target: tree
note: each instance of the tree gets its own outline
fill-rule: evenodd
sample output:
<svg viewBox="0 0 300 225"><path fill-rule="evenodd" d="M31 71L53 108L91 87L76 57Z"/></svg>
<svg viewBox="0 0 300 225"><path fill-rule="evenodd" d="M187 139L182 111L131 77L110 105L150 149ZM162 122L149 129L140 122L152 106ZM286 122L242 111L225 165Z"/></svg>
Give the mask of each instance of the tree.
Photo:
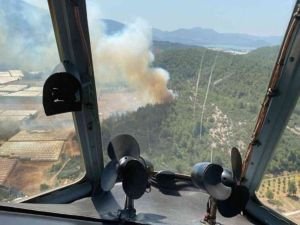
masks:
<svg viewBox="0 0 300 225"><path fill-rule="evenodd" d="M288 195L292 195L291 196L296 194L297 190L297 188L295 182L296 181L289 181L288 184Z"/></svg>
<svg viewBox="0 0 300 225"><path fill-rule="evenodd" d="M44 183L40 185L40 191L43 192L49 189L50 188L49 185L48 185Z"/></svg>
<svg viewBox="0 0 300 225"><path fill-rule="evenodd" d="M266 194L266 197L270 200L272 200L274 197L274 195L272 191L271 190L267 190L265 196Z"/></svg>

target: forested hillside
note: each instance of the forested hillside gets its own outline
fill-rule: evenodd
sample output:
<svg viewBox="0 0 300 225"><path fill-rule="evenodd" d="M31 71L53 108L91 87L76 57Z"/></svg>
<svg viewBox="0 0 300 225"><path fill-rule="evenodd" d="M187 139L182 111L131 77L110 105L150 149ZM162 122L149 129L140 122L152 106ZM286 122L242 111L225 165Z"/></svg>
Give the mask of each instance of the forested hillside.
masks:
<svg viewBox="0 0 300 225"><path fill-rule="evenodd" d="M229 153L232 146L238 146L244 155L248 145L260 106L266 90L277 55L279 47L268 47L255 50L245 55L235 55L227 53L214 51L198 47L184 47L180 45L160 44L153 47L156 56L155 65L166 69L170 74L169 88L173 90L176 97L173 102L159 105L148 105L139 109L135 112L111 117L103 122L102 126L104 147L111 137L121 133L128 133L136 137L140 145L142 153L154 163L156 169L172 169L181 172L189 173L192 165L200 161L210 161L212 156L213 161L229 166ZM285 151L294 151L293 148L283 148L281 144L279 154ZM299 169L299 163L287 168L290 170ZM272 171L276 168L277 173L285 169L270 166Z"/></svg>

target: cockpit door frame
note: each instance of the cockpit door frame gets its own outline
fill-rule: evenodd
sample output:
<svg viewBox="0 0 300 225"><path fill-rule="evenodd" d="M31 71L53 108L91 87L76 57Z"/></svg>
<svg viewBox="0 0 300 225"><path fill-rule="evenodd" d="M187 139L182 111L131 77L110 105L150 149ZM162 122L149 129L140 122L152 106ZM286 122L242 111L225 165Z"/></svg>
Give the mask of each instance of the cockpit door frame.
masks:
<svg viewBox="0 0 300 225"><path fill-rule="evenodd" d="M83 103L81 112L73 112L73 117L77 134L79 136L83 158L84 158L86 173L86 180L91 183L93 192L101 191L100 186L100 177L103 167L103 156L101 136L101 131L98 111L97 96L94 76L92 58L88 26L86 7L86 4L84 0L76 1L71 1L49 0L48 2L58 49L61 62L65 67L66 71L70 73L80 80L82 87Z"/></svg>
<svg viewBox="0 0 300 225"><path fill-rule="evenodd" d="M269 86L266 96L271 99L264 115L261 112L258 116L258 121L259 121L263 115L263 122L261 128L258 132L253 134L253 139L249 146L252 145L251 152L248 150L244 164L244 181L243 183L247 185L252 193L256 190L273 155L276 147L293 111L298 99L300 92L300 11L300 6L297 6L294 13L293 12L292 20L297 18L297 22L293 31L291 34L290 41L288 45L284 51L286 51L285 57L281 59L280 55L282 54L283 48L281 49L275 68L279 65L283 67L282 68L275 86L271 91ZM290 33L289 29L286 33ZM269 95L273 93L275 95ZM264 107L265 101L264 103L262 107Z"/></svg>
<svg viewBox="0 0 300 225"><path fill-rule="evenodd" d="M299 0L298 0L292 15L275 67L273 74L276 68L280 68L280 72L278 73L278 77L273 80L276 84L274 87L270 88L274 77L273 75L265 97L270 99L267 106L264 111L266 101L263 103L261 112L258 116L258 121L263 118L260 129L254 130L253 139L249 146L244 163L244 178L243 182L249 189L252 196L246 208L248 212L267 224L294 224L286 218L262 204L256 197L255 192L258 188L264 176L265 171L276 150L276 147L285 129L291 115L298 101L300 93L300 9Z"/></svg>

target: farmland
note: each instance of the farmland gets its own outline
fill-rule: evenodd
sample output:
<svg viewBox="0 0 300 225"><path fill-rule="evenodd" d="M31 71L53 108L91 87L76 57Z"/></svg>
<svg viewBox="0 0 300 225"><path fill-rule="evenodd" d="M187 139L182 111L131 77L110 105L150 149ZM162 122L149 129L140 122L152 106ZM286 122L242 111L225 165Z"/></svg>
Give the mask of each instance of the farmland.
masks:
<svg viewBox="0 0 300 225"><path fill-rule="evenodd" d="M257 196L262 202L264 204L287 217L292 220L299 221L300 217L300 172L295 172L293 173L286 173L279 176L266 175L262 181L260 187L256 192ZM297 188L294 194L291 187L291 183L294 183Z"/></svg>
<svg viewBox="0 0 300 225"><path fill-rule="evenodd" d="M0 180L0 201L10 201L16 198L36 195L49 190L73 183L84 176L84 167L81 156L79 143L75 133L74 125L71 113L56 115L49 117L45 116L41 102L42 82L35 80L31 81L22 76L22 79L1 86L0 121L0 163L1 167ZM100 119L103 120L117 113L122 114L135 110L143 104L137 99L137 95L134 91L123 89L103 92L99 96L99 107L101 110ZM31 94L38 91L39 95Z"/></svg>
<svg viewBox="0 0 300 225"><path fill-rule="evenodd" d="M13 187L17 189L22 192L24 196L30 196L38 194L43 191L63 186L73 182L84 175L84 171L83 166L80 159L80 152L78 143L76 139L74 139L74 132L69 139L63 142L63 147L58 158L55 161L47 159L47 160L36 159L30 160L19 159L15 167L12 171L10 175L6 180L4 184L8 187ZM43 153L43 149L39 149L37 152L37 156ZM70 170L69 166L70 162L74 162L73 163ZM41 142L41 145L46 143ZM72 166L75 164L77 166ZM52 141L48 141L51 143ZM64 176L60 175L63 174Z"/></svg>

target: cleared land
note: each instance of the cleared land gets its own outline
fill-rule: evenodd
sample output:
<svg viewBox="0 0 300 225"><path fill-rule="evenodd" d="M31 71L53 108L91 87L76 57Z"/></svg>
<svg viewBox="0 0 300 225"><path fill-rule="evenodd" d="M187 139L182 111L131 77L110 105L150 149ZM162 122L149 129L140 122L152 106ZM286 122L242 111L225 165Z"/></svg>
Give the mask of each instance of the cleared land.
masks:
<svg viewBox="0 0 300 225"><path fill-rule="evenodd" d="M19 162L9 177L9 178L6 183L6 186L11 187L15 187L27 196L31 196L40 193L40 186L46 179L45 173L50 169L53 163L49 162L33 162L35 163L28 161L19 161Z"/></svg>
<svg viewBox="0 0 300 225"><path fill-rule="evenodd" d="M58 160L49 162L50 161L40 161L18 160L16 167L12 171L10 175L6 181L5 185L10 187L14 187L21 191L26 196L32 196L40 193L43 191L54 188L69 184L75 181L80 178L83 173L84 169L78 164L79 168L74 168L70 173L70 178L59 179L58 176L63 172L65 172L65 168L69 161L76 157L80 157L80 151L78 142L71 138L66 141L65 142L59 158ZM46 185L47 188L43 190L41 189L41 185ZM77 177L71 175L76 173ZM80 173L76 171L81 171Z"/></svg>
<svg viewBox="0 0 300 225"><path fill-rule="evenodd" d="M0 158L0 185L3 185L6 181L8 177L11 173L15 166L16 166L17 160L15 159Z"/></svg>
<svg viewBox="0 0 300 225"><path fill-rule="evenodd" d="M16 119L23 121L20 130L9 135L0 142L0 156L5 158L6 161L11 161L15 162L14 167L4 163L3 176L3 184L7 187L16 189L21 192L26 196L30 196L38 194L44 191L72 183L84 175L84 166L80 154L80 147L76 137L71 113L62 114L49 117L45 116L41 105L30 101L23 104L18 104L19 100L1 102L0 118L5 121ZM137 98L137 93L124 90L111 93L105 93L99 97L99 107L101 114L100 118L104 119L116 113L124 113L135 110L145 104ZM28 87L25 91L40 91L40 87ZM24 86L15 86L10 89L24 88ZM16 97L18 92L15 92Z"/></svg>
<svg viewBox="0 0 300 225"><path fill-rule="evenodd" d="M139 96L137 92L132 92L124 90L122 91L117 91L110 93L108 93L100 94L100 97L98 98L99 104L100 119L102 120L107 118L112 115L117 114L123 114L127 112L134 111L146 104L137 96Z"/></svg>

